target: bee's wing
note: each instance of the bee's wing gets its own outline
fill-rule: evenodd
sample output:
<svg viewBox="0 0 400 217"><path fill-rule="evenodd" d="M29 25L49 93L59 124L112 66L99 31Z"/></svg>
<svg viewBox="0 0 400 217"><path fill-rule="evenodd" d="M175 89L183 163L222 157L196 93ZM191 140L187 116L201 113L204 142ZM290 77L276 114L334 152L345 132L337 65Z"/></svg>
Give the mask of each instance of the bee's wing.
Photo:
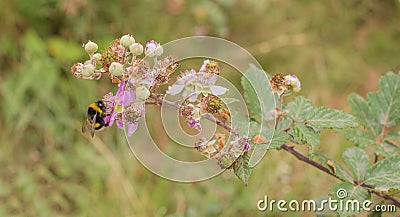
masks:
<svg viewBox="0 0 400 217"><path fill-rule="evenodd" d="M95 127L95 123L97 114L95 115L91 118L88 117L82 127L82 133L84 133L88 130L90 129L90 133L91 137L94 137Z"/></svg>

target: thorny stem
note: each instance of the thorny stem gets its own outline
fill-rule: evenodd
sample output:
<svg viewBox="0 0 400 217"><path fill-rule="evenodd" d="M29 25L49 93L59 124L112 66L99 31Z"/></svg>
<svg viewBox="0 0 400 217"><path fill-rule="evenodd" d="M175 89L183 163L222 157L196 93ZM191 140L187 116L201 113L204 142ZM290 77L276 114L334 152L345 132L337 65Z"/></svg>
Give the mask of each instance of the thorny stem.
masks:
<svg viewBox="0 0 400 217"><path fill-rule="evenodd" d="M295 150L293 146L290 146L286 144L282 144L281 149L282 149L294 156L299 160L304 162L322 171L339 180L344 182L344 180L337 176L333 173L326 167L319 163L311 159L299 152ZM370 192L382 198L392 201L395 206L400 207L400 201L393 197L374 190L372 186L367 185L363 183L355 183L353 184L368 188L369 188ZM154 104L159 105L162 103L164 103L178 109L180 108L180 105L171 101L163 100L163 95L158 95L151 92L150 98L154 99L154 101L146 101L146 104ZM203 115L202 117L213 122L234 134L237 135L236 131L232 129L232 127L225 123L217 119L210 115ZM282 96L280 96L278 102L278 109L280 112L282 105ZM274 125L276 130L280 117L278 115Z"/></svg>

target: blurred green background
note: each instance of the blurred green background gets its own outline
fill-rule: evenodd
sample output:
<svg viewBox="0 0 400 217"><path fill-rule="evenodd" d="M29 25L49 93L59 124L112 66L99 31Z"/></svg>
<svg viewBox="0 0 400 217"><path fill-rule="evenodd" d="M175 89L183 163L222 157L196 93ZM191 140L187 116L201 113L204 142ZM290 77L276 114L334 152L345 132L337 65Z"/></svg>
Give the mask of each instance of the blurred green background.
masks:
<svg viewBox="0 0 400 217"><path fill-rule="evenodd" d="M131 154L123 133L113 127L97 134L97 139L89 140L79 132L88 103L98 99L110 90L116 91L107 78L96 82L74 79L69 70L73 63L87 58L81 45L89 40L96 41L102 50L115 38L130 32L141 43L154 39L163 43L182 37L196 35L208 35L226 38L249 50L268 72L283 72L296 74L301 78L303 88L300 94L310 98L316 105L323 105L348 110L347 95L354 91L365 97L366 92L378 89L378 77L386 72L397 68L400 64L400 2L396 0L297 1L283 0L162 0L148 0L140 1L128 0L106 1L82 0L40 0L32 1L20 0L8 1L2 0L0 4L0 98L1 105L0 122L0 216L259 216L264 215L284 216L284 213L260 213L255 204L267 194L270 199L312 199L326 194L336 180L298 161L285 152L270 151L255 170L247 188L230 172L205 182L188 184L175 183L160 178L146 170ZM323 135L321 150L340 161L341 152L351 145L345 142L341 136L328 132ZM292 216L308 216L308 213L286 213Z"/></svg>

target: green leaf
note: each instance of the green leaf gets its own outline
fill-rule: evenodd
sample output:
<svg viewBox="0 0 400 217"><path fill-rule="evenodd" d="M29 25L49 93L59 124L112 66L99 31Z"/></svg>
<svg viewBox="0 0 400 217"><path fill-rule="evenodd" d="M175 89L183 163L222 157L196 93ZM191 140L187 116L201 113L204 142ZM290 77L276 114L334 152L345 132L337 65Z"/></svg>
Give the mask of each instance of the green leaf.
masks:
<svg viewBox="0 0 400 217"><path fill-rule="evenodd" d="M376 206L382 206L380 205L384 204L384 200L383 200L377 204L375 204L375 206L370 209L373 210L373 211L368 214L368 217L381 217L382 215L382 211L375 211L380 209L376 209Z"/></svg>
<svg viewBox="0 0 400 217"><path fill-rule="evenodd" d="M240 136L248 136L250 132L250 124L251 120L250 119L247 115L239 113L239 112L235 110L232 110L230 111L231 115L231 124L232 128L240 130L239 131Z"/></svg>
<svg viewBox="0 0 400 217"><path fill-rule="evenodd" d="M400 117L400 75L397 75L391 72L390 72L380 78L380 87L379 91L372 93L367 94L368 101L371 109L372 114L379 123L387 127L391 127L395 125L399 121Z"/></svg>
<svg viewBox="0 0 400 217"><path fill-rule="evenodd" d="M360 96L354 93L350 95L348 99L349 103L350 106L359 123L360 123L370 132L375 136L380 133L381 129L381 127L372 117L372 115L369 107L367 102Z"/></svg>
<svg viewBox="0 0 400 217"><path fill-rule="evenodd" d="M302 96L297 96L294 101L290 102L284 109L289 111L288 115L293 118L296 122L301 122L307 119L311 114L314 108L313 103L308 99Z"/></svg>
<svg viewBox="0 0 400 217"><path fill-rule="evenodd" d="M353 174L355 180L359 182L363 180L364 180L365 174L367 169L370 165L370 160L368 155L365 151L361 149L356 147L352 147L343 152L342 157L345 163L351 171Z"/></svg>
<svg viewBox="0 0 400 217"><path fill-rule="evenodd" d="M223 103L227 105L227 104L236 103L234 102L239 102L239 100L235 98L222 98L220 99L224 102Z"/></svg>
<svg viewBox="0 0 400 217"><path fill-rule="evenodd" d="M322 128L331 128L340 129L348 127L355 127L358 125L355 120L355 118L351 115L345 112L324 107L320 107L315 109L314 110L306 121L306 125L312 127L315 131L319 131Z"/></svg>
<svg viewBox="0 0 400 217"><path fill-rule="evenodd" d="M303 144L306 143L310 144L310 158L312 158L315 146L319 146L320 144L320 138L318 133L314 132L311 128L299 123L295 123L289 131L289 134L293 136L295 142L299 144Z"/></svg>
<svg viewBox="0 0 400 217"><path fill-rule="evenodd" d="M270 129L265 131L261 134L263 136L269 141L268 139L272 137L272 141L270 143L266 144L257 144L254 146L256 150L257 149L265 150L272 149L279 149L282 145L286 143L290 136L285 132L278 130L274 130Z"/></svg>
<svg viewBox="0 0 400 217"><path fill-rule="evenodd" d="M325 155L324 153L317 151L315 153L320 162L326 167L330 169L333 174L334 174L342 180L350 182L353 182L353 178L351 176L341 165L337 163L332 159Z"/></svg>
<svg viewBox="0 0 400 217"><path fill-rule="evenodd" d="M280 120L277 127L278 130L283 130L287 129L293 124L293 120L286 115L287 116L284 116L283 120Z"/></svg>
<svg viewBox="0 0 400 217"><path fill-rule="evenodd" d="M302 144L307 143L313 146L317 146L320 145L320 139L318 133L315 132L310 128L304 125L297 123L293 125L293 126L289 132L289 134L293 136L297 144Z"/></svg>
<svg viewBox="0 0 400 217"><path fill-rule="evenodd" d="M375 154L381 156L386 157L390 157L395 156L399 154L400 148L397 146L387 142L384 142L377 144L375 150Z"/></svg>
<svg viewBox="0 0 400 217"><path fill-rule="evenodd" d="M397 143L395 142L399 143L400 141L400 131L393 131L391 132L390 132L384 136L384 141L387 141L391 143Z"/></svg>
<svg viewBox="0 0 400 217"><path fill-rule="evenodd" d="M347 129L337 130L337 132L341 134L348 140L356 144L357 146L362 148L373 145L375 144L375 140L373 136L365 131L363 130L352 128L345 128Z"/></svg>
<svg viewBox="0 0 400 217"><path fill-rule="evenodd" d="M269 80L266 73L252 64L251 63L249 68L241 79L241 83L244 89L244 96L247 103L249 109L254 119L270 120L274 118L270 114L271 110L276 107L276 95L273 94L271 88L269 84Z"/></svg>
<svg viewBox="0 0 400 217"><path fill-rule="evenodd" d="M290 136L285 132L279 130L275 130L273 136L272 141L271 141L269 149L275 149L279 148L284 144L286 143ZM268 138L267 136L266 138Z"/></svg>
<svg viewBox="0 0 400 217"><path fill-rule="evenodd" d="M339 202L344 204L344 208L342 209L338 209L338 212L340 216L348 216L353 215L359 212L357 208L358 205L360 211L362 211L362 205L365 200L369 200L371 197L371 195L368 190L364 188L359 186L355 186L351 183L347 182L343 182L335 185L329 190L329 194L330 194L332 199L334 200L338 200ZM348 204L348 210L346 210L346 204ZM351 202L354 201L358 201L358 203L356 202ZM351 200L353 201L348 201Z"/></svg>
<svg viewBox="0 0 400 217"><path fill-rule="evenodd" d="M400 156L396 156L387 158L380 161L375 164L367 170L364 183L368 185L375 186L375 188L382 191L386 191L391 188L400 189Z"/></svg>
<svg viewBox="0 0 400 217"><path fill-rule="evenodd" d="M233 167L235 175L247 186L250 175L251 175L252 169L249 165L250 156L249 155L247 151L246 153L245 153L239 157Z"/></svg>

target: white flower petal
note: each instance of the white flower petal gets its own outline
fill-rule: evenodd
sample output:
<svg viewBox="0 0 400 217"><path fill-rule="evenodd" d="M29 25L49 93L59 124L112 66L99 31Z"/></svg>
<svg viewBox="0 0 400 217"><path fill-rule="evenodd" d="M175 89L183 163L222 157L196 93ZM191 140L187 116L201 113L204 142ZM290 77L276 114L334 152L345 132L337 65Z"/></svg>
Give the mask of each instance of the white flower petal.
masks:
<svg viewBox="0 0 400 217"><path fill-rule="evenodd" d="M176 95L180 93L183 90L184 86L185 85L173 85L169 87L167 93L168 94L172 95Z"/></svg>
<svg viewBox="0 0 400 217"><path fill-rule="evenodd" d="M190 97L188 99L189 102L195 102L197 100L198 94L194 92L195 93L191 93Z"/></svg>
<svg viewBox="0 0 400 217"><path fill-rule="evenodd" d="M223 94L227 92L228 90L229 89L219 86L210 86L211 92L214 95L218 96Z"/></svg>

